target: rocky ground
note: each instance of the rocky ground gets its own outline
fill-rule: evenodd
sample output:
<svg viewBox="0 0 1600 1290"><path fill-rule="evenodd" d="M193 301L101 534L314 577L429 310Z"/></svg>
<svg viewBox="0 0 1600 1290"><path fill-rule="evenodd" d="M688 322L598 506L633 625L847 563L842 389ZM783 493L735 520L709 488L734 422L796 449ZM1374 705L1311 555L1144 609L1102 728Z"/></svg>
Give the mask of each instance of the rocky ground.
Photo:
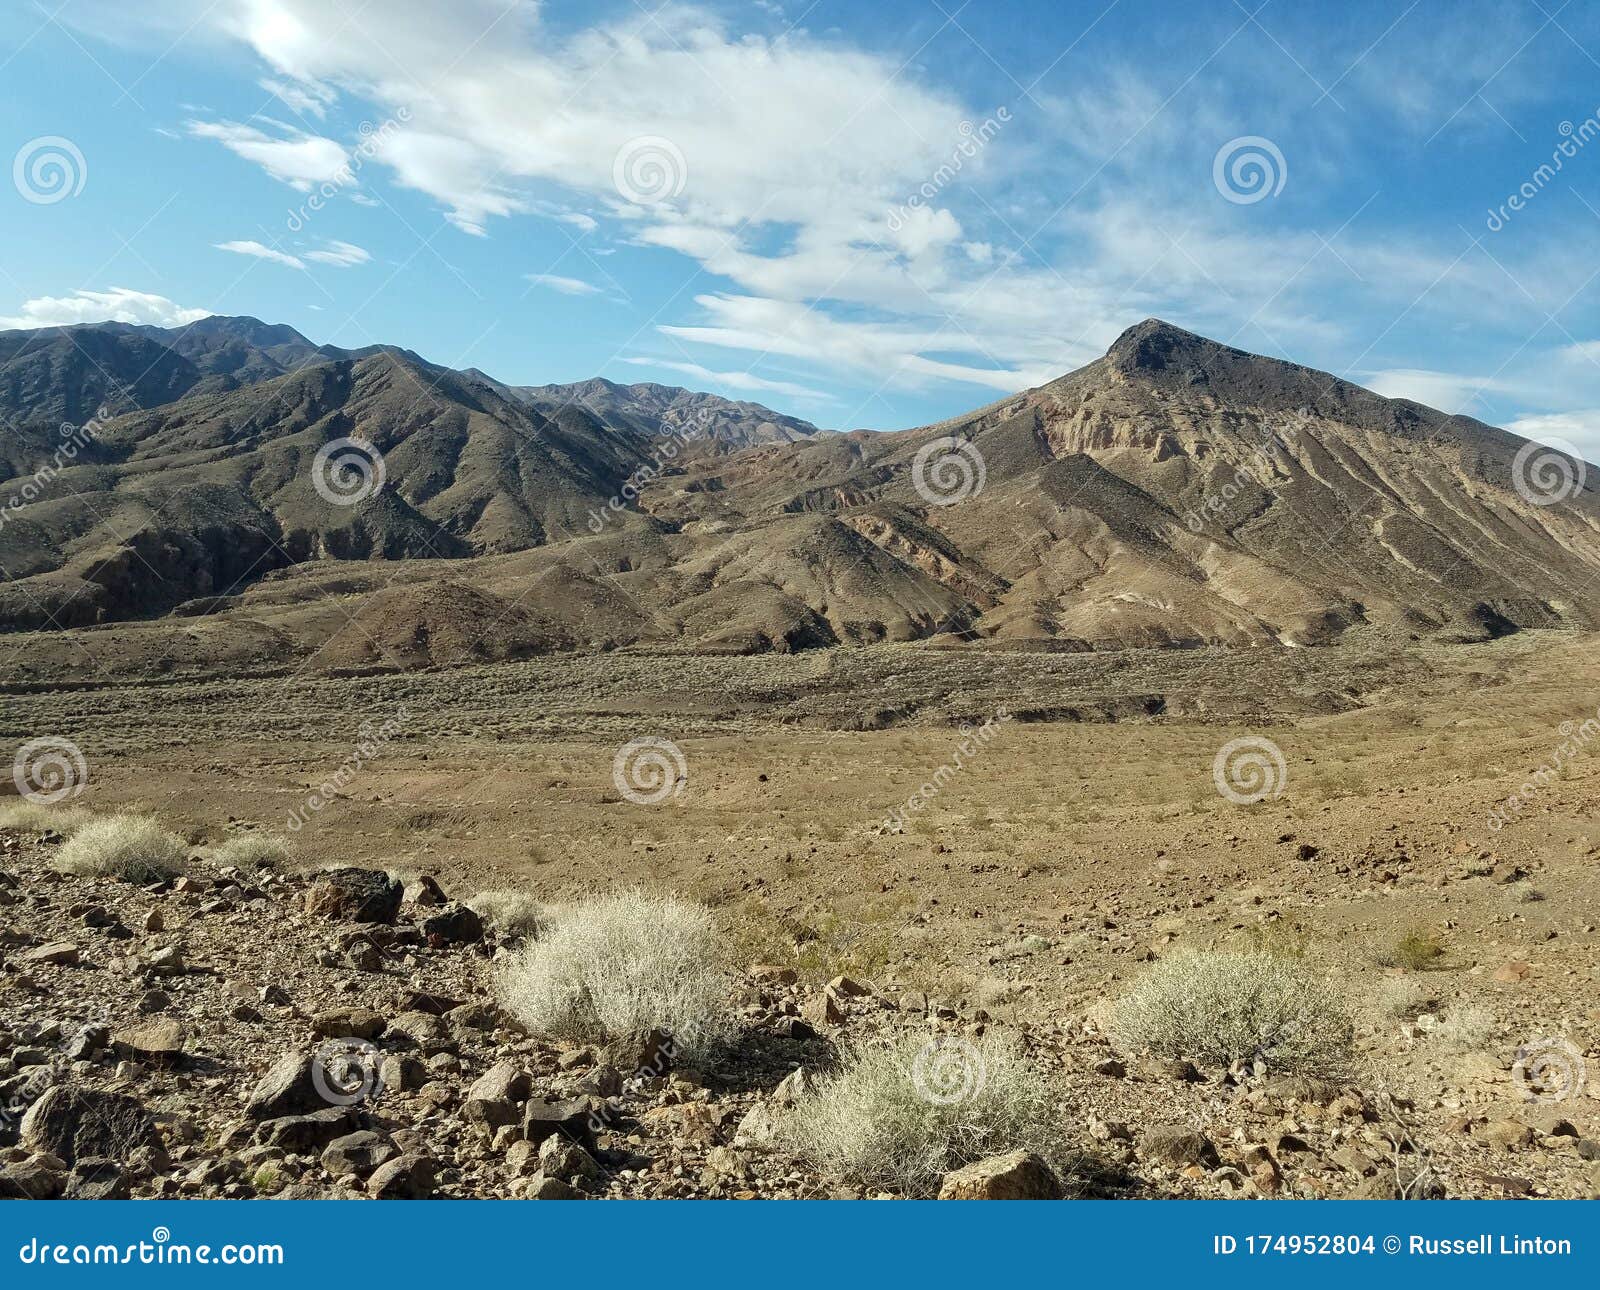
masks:
<svg viewBox="0 0 1600 1290"><path fill-rule="evenodd" d="M745 1025L739 1042L701 1071L684 1069L661 1034L611 1051L548 1044L530 1036L495 1003L493 980L503 938L426 876L406 886L377 870L289 873L221 868L198 848L188 877L149 886L63 875L52 866L58 839L11 832L0 837L0 1103L0 1194L39 1197L791 1197L859 1195L782 1151L771 1134L778 1116L843 1044L905 1027L969 1037L1002 1023L1015 1029L1054 1099L1071 1156L1055 1177L1030 1157L999 1158L945 1179L947 1196L1590 1196L1600 1193L1600 1145L1591 1098L1531 1102L1501 1061L1488 1061L1472 1095L1417 1098L1372 1076L1341 1085L1251 1070L1217 1071L1115 1051L1095 1006L1042 1025L998 1021L987 1010L841 979L807 986L789 966L750 964L733 1003ZM1424 1011L1405 1025L1414 1039L1438 1020Z"/></svg>

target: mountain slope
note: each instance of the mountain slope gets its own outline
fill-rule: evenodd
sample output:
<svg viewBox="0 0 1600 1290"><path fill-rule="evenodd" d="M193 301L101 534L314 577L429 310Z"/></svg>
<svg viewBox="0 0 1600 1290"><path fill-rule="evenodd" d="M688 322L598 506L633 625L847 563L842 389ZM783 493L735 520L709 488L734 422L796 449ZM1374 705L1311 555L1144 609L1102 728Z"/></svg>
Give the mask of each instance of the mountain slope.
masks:
<svg viewBox="0 0 1600 1290"><path fill-rule="evenodd" d="M561 385L510 387L514 394L547 413L575 403L605 424L650 436L674 434L729 451L758 444L794 442L820 433L812 423L776 412L754 402L729 400L715 395L651 383L620 385L597 377L587 381Z"/></svg>

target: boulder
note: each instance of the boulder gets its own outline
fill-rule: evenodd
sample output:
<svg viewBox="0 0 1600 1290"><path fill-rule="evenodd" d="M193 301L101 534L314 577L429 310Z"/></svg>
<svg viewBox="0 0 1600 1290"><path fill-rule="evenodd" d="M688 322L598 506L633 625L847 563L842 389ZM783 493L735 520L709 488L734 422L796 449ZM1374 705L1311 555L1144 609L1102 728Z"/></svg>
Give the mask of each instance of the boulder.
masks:
<svg viewBox="0 0 1600 1290"><path fill-rule="evenodd" d="M319 1013L312 1020L312 1029L316 1035L326 1038L343 1038L350 1037L368 1041L375 1040L384 1033L386 1022L381 1015L370 1009L359 1006L333 1009Z"/></svg>
<svg viewBox="0 0 1600 1290"><path fill-rule="evenodd" d="M44 944L25 951L16 956L16 961L21 964L40 964L73 965L79 962L79 950L76 945L65 941L57 941Z"/></svg>
<svg viewBox="0 0 1600 1290"><path fill-rule="evenodd" d="M413 1155L405 1155L386 1161L373 1172L367 1183L367 1193L375 1199L404 1200L423 1200L432 1196L435 1183L435 1167L433 1161L425 1157Z"/></svg>
<svg viewBox="0 0 1600 1290"><path fill-rule="evenodd" d="M173 1060L182 1057L187 1036L184 1026L178 1020L165 1018L146 1021L117 1030L111 1035L111 1048L120 1057L136 1060Z"/></svg>
<svg viewBox="0 0 1600 1290"><path fill-rule="evenodd" d="M1035 1154L1025 1151L1016 1152L984 1159L947 1174L942 1181L938 1195L940 1200L1055 1200L1063 1197L1060 1184L1046 1163Z"/></svg>
<svg viewBox="0 0 1600 1290"><path fill-rule="evenodd" d="M1208 1168L1216 1168L1221 1163L1214 1145L1206 1135L1189 1127L1180 1125L1156 1125L1147 1129L1140 1135L1138 1143L1141 1155L1158 1162L1179 1167L1196 1165Z"/></svg>
<svg viewBox="0 0 1600 1290"><path fill-rule="evenodd" d="M143 1147L165 1154L154 1120L138 1100L129 1096L61 1083L47 1090L28 1110L21 1123L19 1141L24 1148L56 1157L70 1166L80 1159L105 1158L124 1160Z"/></svg>
<svg viewBox="0 0 1600 1290"><path fill-rule="evenodd" d="M399 1153L393 1143L383 1134L373 1130L359 1130L334 1139L328 1143L321 1156L322 1166L337 1178L354 1174L364 1179L380 1166L395 1158Z"/></svg>
<svg viewBox="0 0 1600 1290"><path fill-rule="evenodd" d="M64 1193L65 1199L96 1200L125 1200L131 1197L130 1181L121 1163L110 1158L84 1158L79 1160L67 1178Z"/></svg>
<svg viewBox="0 0 1600 1290"><path fill-rule="evenodd" d="M303 902L307 914L358 923L393 923L404 897L404 887L398 880L384 871L354 867L341 867L322 872L304 893Z"/></svg>
<svg viewBox="0 0 1600 1290"><path fill-rule="evenodd" d="M265 1120L258 1127L256 1136L259 1143L298 1153L311 1153L320 1150L335 1140L348 1134L356 1127L357 1115L352 1107L328 1107L302 1115L294 1115Z"/></svg>
<svg viewBox="0 0 1600 1290"><path fill-rule="evenodd" d="M304 1054L288 1053L278 1059L258 1081L247 1102L246 1113L255 1120L270 1119L322 1109L328 1105L315 1086L312 1059Z"/></svg>
<svg viewBox="0 0 1600 1290"><path fill-rule="evenodd" d="M461 903L451 903L421 921L418 928L430 944L471 944L482 940L484 932L482 920L476 912Z"/></svg>
<svg viewBox="0 0 1600 1290"><path fill-rule="evenodd" d="M523 1131L525 1139L538 1143L553 1136L575 1142L587 1142L592 1136L591 1105L588 1099L582 1097L555 1101L538 1098L529 1100L523 1112Z"/></svg>

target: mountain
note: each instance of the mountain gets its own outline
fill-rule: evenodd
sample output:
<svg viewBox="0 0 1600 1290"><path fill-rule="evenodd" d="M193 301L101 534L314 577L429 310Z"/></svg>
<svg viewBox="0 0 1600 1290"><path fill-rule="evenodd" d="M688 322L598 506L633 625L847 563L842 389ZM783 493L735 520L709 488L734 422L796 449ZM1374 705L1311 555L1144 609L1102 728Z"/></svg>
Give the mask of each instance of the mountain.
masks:
<svg viewBox="0 0 1600 1290"><path fill-rule="evenodd" d="M121 415L101 430L94 460L64 470L35 502L7 511L23 481L0 484L0 625L26 630L103 623L94 639L159 667L290 664L313 655L325 667L410 667L627 645L729 652L785 651L899 640L1038 649L1321 645L1342 641L1479 640L1520 629L1600 626L1600 502L1593 479L1551 498L1518 436L1149 320L1127 331L1102 358L1049 383L936 425L889 433L820 434L758 408L655 386L508 387L385 348L354 358L306 352L276 329L229 328L172 356L208 381L239 381L274 364L299 370ZM348 437L369 440L381 456L384 486L348 506L312 486L318 449ZM714 451L667 453L661 445L700 412L720 427ZM1581 462L1544 461L1581 476Z"/></svg>
<svg viewBox="0 0 1600 1290"><path fill-rule="evenodd" d="M581 406L607 425L627 428L648 436L674 434L692 442L708 442L723 451L761 444L793 442L819 434L818 428L807 421L777 413L754 402L728 400L714 395L651 383L620 385L597 377L587 381L561 385L511 387L516 396L547 412L572 404Z"/></svg>

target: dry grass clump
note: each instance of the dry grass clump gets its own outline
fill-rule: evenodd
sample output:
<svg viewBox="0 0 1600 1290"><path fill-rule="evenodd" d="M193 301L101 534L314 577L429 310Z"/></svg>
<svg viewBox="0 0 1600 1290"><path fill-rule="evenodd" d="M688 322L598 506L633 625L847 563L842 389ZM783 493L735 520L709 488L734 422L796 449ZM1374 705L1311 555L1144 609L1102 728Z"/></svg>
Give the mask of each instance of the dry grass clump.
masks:
<svg viewBox="0 0 1600 1290"><path fill-rule="evenodd" d="M120 814L93 820L83 826L61 847L57 857L57 866L65 872L88 877L113 877L142 884L165 880L183 873L188 849L182 839L163 829L154 818L129 814Z"/></svg>
<svg viewBox="0 0 1600 1290"><path fill-rule="evenodd" d="M88 809L79 807L52 807L29 801L19 801L0 808L0 830L27 833L38 835L54 831L68 838L89 822L94 817Z"/></svg>
<svg viewBox="0 0 1600 1290"><path fill-rule="evenodd" d="M471 897L464 902L483 919L494 927L502 940L537 939L548 917L544 907L534 898L526 893L512 889L489 889Z"/></svg>
<svg viewBox="0 0 1600 1290"><path fill-rule="evenodd" d="M1445 949L1440 937L1436 932L1423 928L1412 928L1399 937L1392 947L1380 952L1377 957L1378 965L1385 967L1398 967L1413 971L1424 971L1441 967L1445 954Z"/></svg>
<svg viewBox="0 0 1600 1290"><path fill-rule="evenodd" d="M1486 1009L1475 1005L1452 1005L1429 1032L1429 1037L1446 1051L1457 1054L1481 1051L1488 1047L1498 1029L1498 1024L1493 1014Z"/></svg>
<svg viewBox="0 0 1600 1290"><path fill-rule="evenodd" d="M654 897L637 890L585 900L551 911L549 926L511 958L497 985L504 1005L533 1031L557 1039L603 1044L641 1038L656 1029L670 1033L678 1054L691 1062L721 1047L736 1030L728 998L732 982L729 946L705 908L669 897Z"/></svg>
<svg viewBox="0 0 1600 1290"><path fill-rule="evenodd" d="M1054 1100L1015 1042L992 1030L978 1041L913 1032L888 1041L859 1044L847 1050L837 1072L819 1077L815 1091L803 1097L779 1122L778 1135L790 1150L812 1162L820 1171L839 1180L916 1197L934 1195L945 1173L984 1158L1025 1148L1055 1163L1062 1157Z"/></svg>
<svg viewBox="0 0 1600 1290"><path fill-rule="evenodd" d="M1336 1077L1348 1068L1353 1050L1353 1020L1344 1000L1329 982L1302 963L1263 952L1189 951L1172 954L1147 971L1118 1002L1114 1029L1124 1048L1220 1066L1261 1057L1272 1071Z"/></svg>
<svg viewBox="0 0 1600 1290"><path fill-rule="evenodd" d="M242 870L266 868L281 869L288 865L292 854L287 839L272 833L246 833L229 838L215 851L214 859L219 866L229 866Z"/></svg>

